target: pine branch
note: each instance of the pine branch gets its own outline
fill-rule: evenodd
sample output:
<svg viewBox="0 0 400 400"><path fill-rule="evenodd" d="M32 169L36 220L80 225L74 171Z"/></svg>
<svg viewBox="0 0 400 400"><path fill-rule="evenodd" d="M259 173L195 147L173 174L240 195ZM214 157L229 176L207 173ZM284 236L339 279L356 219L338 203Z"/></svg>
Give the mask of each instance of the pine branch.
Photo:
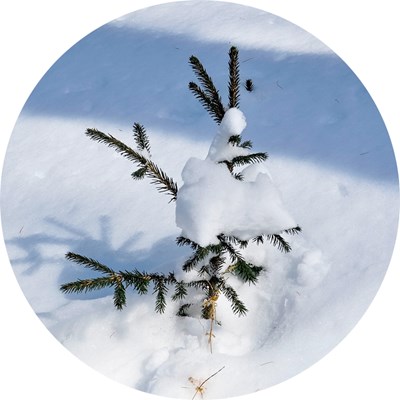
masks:
<svg viewBox="0 0 400 400"><path fill-rule="evenodd" d="M110 134L106 134L96 129L87 129L86 134L90 139L98 142L103 143L112 148L120 154L129 160L135 163L140 167L144 167L147 163L147 159L143 155L136 151L135 151L128 146L111 135Z"/></svg>
<svg viewBox="0 0 400 400"><path fill-rule="evenodd" d="M107 276L91 279L79 280L62 285L61 290L65 293L73 293L86 292L90 290L94 290L101 289L105 287L114 287L114 304L117 309L122 309L126 304L126 288L132 286L140 295L147 294L150 282L153 282L154 286L153 294L156 294L156 303L155 310L160 313L164 312L166 304L165 296L168 290L167 285L175 285L175 290L174 299L176 300L184 297L187 293L184 281L177 281L173 272L167 275L156 273L149 274L144 272L140 272L136 269L132 271L119 271L117 272L90 258L73 253L67 253L67 259L106 275Z"/></svg>
<svg viewBox="0 0 400 400"><path fill-rule="evenodd" d="M234 174L233 169L234 171L234 166L232 162L227 160L223 160L218 162L220 164L225 164L228 170L232 175Z"/></svg>
<svg viewBox="0 0 400 400"><path fill-rule="evenodd" d="M61 291L66 294L87 292L90 291L103 289L107 287L111 287L114 286L114 280L108 276L106 277L100 277L92 279L88 279L78 280L61 285L60 288Z"/></svg>
<svg viewBox="0 0 400 400"><path fill-rule="evenodd" d="M114 305L118 310L122 310L123 307L126 306L126 297L125 288L122 283L122 281L119 281L115 286L113 299L114 301Z"/></svg>
<svg viewBox="0 0 400 400"><path fill-rule="evenodd" d="M291 251L291 247L287 241L279 234L272 234L270 235L265 235L268 240L281 251L287 253ZM301 227L297 226L296 227L284 230L282 232L290 235L294 235L298 234L302 231ZM251 240L257 244L257 245L265 243L264 242L264 235L260 235L256 237Z"/></svg>
<svg viewBox="0 0 400 400"><path fill-rule="evenodd" d="M141 295L145 294L148 292L148 288L151 281L151 276L144 272L139 272L136 268L133 272L128 271L120 272L120 273L123 278L123 279L127 286L133 286L136 291Z"/></svg>
<svg viewBox="0 0 400 400"><path fill-rule="evenodd" d="M246 155L237 156L235 157L230 161L233 166L233 167L242 166L249 164L253 164L265 161L268 157L267 153L263 152L258 152L260 153L254 153Z"/></svg>
<svg viewBox="0 0 400 400"><path fill-rule="evenodd" d="M234 265L233 266L232 271L240 278L245 282L248 282L254 284L257 282L259 274L263 269L263 267L254 265L241 260L240 260Z"/></svg>
<svg viewBox="0 0 400 400"><path fill-rule="evenodd" d="M187 283L188 288L189 287L192 287L196 289L200 289L204 291L209 290L210 286L210 285L209 281L205 279L200 279L202 280L191 281Z"/></svg>
<svg viewBox="0 0 400 400"><path fill-rule="evenodd" d="M232 46L229 53L229 83L228 87L229 93L229 109L234 107L239 108L240 84L239 70L238 51L236 47Z"/></svg>
<svg viewBox="0 0 400 400"><path fill-rule="evenodd" d="M248 245L248 240L242 240L234 236L228 235L230 236L225 236L224 234L223 238L224 240L229 242L235 245L240 247L242 249L246 248Z"/></svg>
<svg viewBox="0 0 400 400"><path fill-rule="evenodd" d="M198 270L198 275L199 277L203 277L204 275L208 275L210 277L212 276L212 272L211 272L209 264L205 264L207 265L202 265Z"/></svg>
<svg viewBox="0 0 400 400"><path fill-rule="evenodd" d="M235 240L240 241L232 236L226 236L222 234L221 234L217 236L219 240L223 250L225 250L229 255L232 263L233 263L240 260L244 261L243 257L240 252L237 251L232 244L233 243L237 243Z"/></svg>
<svg viewBox="0 0 400 400"><path fill-rule="evenodd" d="M235 179L239 181L243 181L244 179L243 175L242 174L238 172L239 173L233 173L232 175Z"/></svg>
<svg viewBox="0 0 400 400"><path fill-rule="evenodd" d="M230 286L223 282L220 286L220 288L222 292L225 296L231 303L231 307L234 314L239 314L239 316L242 316L246 314L248 310L247 309L244 304L239 298L237 292Z"/></svg>
<svg viewBox="0 0 400 400"><path fill-rule="evenodd" d="M156 186L159 192L165 193L171 196L171 201L175 201L177 197L178 188L176 183L163 171L155 164L140 153L134 150L111 135L102 132L96 129L87 129L86 134L91 139L100 143L103 143L112 148L124 157L138 165L139 169L131 175L136 179L140 179L142 177L146 176L152 179L152 183Z"/></svg>
<svg viewBox="0 0 400 400"><path fill-rule="evenodd" d="M243 155L234 157L232 160L224 160L217 162L220 164L224 164L227 166L228 170L235 179L242 181L244 176L240 173L234 173L234 168L242 166L249 164L253 164L265 161L268 157L267 153L252 153L254 154Z"/></svg>
<svg viewBox="0 0 400 400"><path fill-rule="evenodd" d="M256 237L251 240L257 244L257 245L265 243L264 242L264 240L263 235L260 235Z"/></svg>
<svg viewBox="0 0 400 400"><path fill-rule="evenodd" d="M197 57L191 55L189 62L192 68L202 87L202 90L198 87L196 88L197 85L192 82L189 84L189 88L201 102L206 109L217 123L221 122L225 112L220 95L213 82L211 78Z"/></svg>
<svg viewBox="0 0 400 400"><path fill-rule="evenodd" d="M272 234L266 236L269 241L281 251L285 253L287 253L291 251L291 247L287 241L285 241L281 235L277 234Z"/></svg>
<svg viewBox="0 0 400 400"><path fill-rule="evenodd" d="M131 175L133 179L138 180L143 180L146 175L147 171L147 167L142 167L132 173Z"/></svg>
<svg viewBox="0 0 400 400"><path fill-rule="evenodd" d="M77 254L76 253L68 252L65 256L67 260L72 261L80 265L82 265L86 268L89 268L97 272L99 272L107 274L113 274L116 272L115 271L94 259Z"/></svg>
<svg viewBox="0 0 400 400"><path fill-rule="evenodd" d="M198 246L195 250L191 257L184 263L182 267L183 271L188 272L192 270L195 267L202 261L211 254L220 254L223 250L220 243L215 245L213 244L205 247Z"/></svg>
<svg viewBox="0 0 400 400"><path fill-rule="evenodd" d="M171 201L176 201L177 197L178 189L177 185L172 179L168 177L168 175L155 164L149 160L147 162L147 170L146 175L152 179L151 183L157 187L158 191L162 193L166 193L172 196Z"/></svg>
<svg viewBox="0 0 400 400"><path fill-rule="evenodd" d="M190 303L186 303L182 305L181 305L176 315L178 316L185 317L189 316L188 310L192 304Z"/></svg>
<svg viewBox="0 0 400 400"><path fill-rule="evenodd" d="M218 274L221 270L224 265L225 261L225 257L222 256L222 254L218 254L210 259L209 261L209 265L211 270L211 273L216 274Z"/></svg>
<svg viewBox="0 0 400 400"><path fill-rule="evenodd" d="M282 232L292 235L299 234L302 230L300 226L296 226L296 227L285 230Z"/></svg>
<svg viewBox="0 0 400 400"><path fill-rule="evenodd" d="M196 76L203 87L206 95L211 99L219 98L219 94L210 76L198 58L192 55L189 59L189 63Z"/></svg>
<svg viewBox="0 0 400 400"><path fill-rule="evenodd" d="M191 247L193 250L197 250L200 246L195 242L189 239L182 236L178 236L180 237L177 237L176 242L178 246L182 246L186 245L191 246Z"/></svg>
<svg viewBox="0 0 400 400"><path fill-rule="evenodd" d="M245 149L250 149L248 150L252 149L253 145L251 140L248 140L246 141L241 144L240 143L240 147L244 148Z"/></svg>
<svg viewBox="0 0 400 400"><path fill-rule="evenodd" d="M250 140L244 141L246 142L241 143L241 135L233 135L229 137L228 143L233 145L239 147L250 150L252 147L252 143Z"/></svg>
<svg viewBox="0 0 400 400"><path fill-rule="evenodd" d="M225 263L225 258L222 254L222 252L210 258L207 264L201 266L198 270L198 276L202 277L205 275L207 275L212 279L216 278L220 273Z"/></svg>
<svg viewBox="0 0 400 400"><path fill-rule="evenodd" d="M200 102L203 106L206 111L210 114L214 121L218 124L220 124L222 120L223 116L220 111L218 107L215 107L215 105L213 102L196 83L192 82L190 82L188 88L189 86L189 89Z"/></svg>
<svg viewBox="0 0 400 400"><path fill-rule="evenodd" d="M187 292L186 283L182 281L178 281L180 282L176 282L175 287L175 291L173 297L172 295L172 300L175 301L183 299L185 296L186 298Z"/></svg>
<svg viewBox="0 0 400 400"><path fill-rule="evenodd" d="M241 143L241 135L234 135L230 136L230 137L228 141L228 143L233 145L234 146L239 146Z"/></svg>
<svg viewBox="0 0 400 400"><path fill-rule="evenodd" d="M137 145L138 151L142 151L146 150L150 155L150 143L144 126L138 123L134 123L133 128L134 134L134 138Z"/></svg>
<svg viewBox="0 0 400 400"><path fill-rule="evenodd" d="M159 313L163 313L165 311L166 305L166 294L168 290L165 279L164 280L162 276L156 276L158 277L153 277L154 283L154 289L153 294L156 294L156 298L155 311Z"/></svg>
<svg viewBox="0 0 400 400"><path fill-rule="evenodd" d="M183 271L188 272L192 270L197 265L207 257L210 253L210 248L208 247L198 247L194 252L191 257L189 257L183 265L182 267Z"/></svg>

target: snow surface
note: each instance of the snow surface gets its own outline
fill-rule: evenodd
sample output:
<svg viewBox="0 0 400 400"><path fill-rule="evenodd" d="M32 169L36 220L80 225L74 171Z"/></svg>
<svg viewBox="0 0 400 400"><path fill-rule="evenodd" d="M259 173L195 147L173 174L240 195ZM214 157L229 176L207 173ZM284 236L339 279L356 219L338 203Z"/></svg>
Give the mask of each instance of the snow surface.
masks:
<svg viewBox="0 0 400 400"><path fill-rule="evenodd" d="M164 5L132 14L97 30L65 54L42 79L25 105L9 143L2 179L2 222L9 256L21 287L37 315L62 344L93 368L120 382L143 391L173 397L192 398L195 390L187 378L204 379L221 368L226 367L207 383L205 398L218 398L251 393L288 379L320 359L346 336L366 310L380 286L392 253L398 220L398 176L391 144L380 115L369 95L348 67L317 40L285 21L265 13L224 3L196 2ZM265 263L268 269L256 287L234 283L250 313L244 318L235 317L222 297L218 304L218 315L224 323L215 330L214 354L209 353L204 334L208 328L202 320L192 318L178 319L171 304L162 316L153 313L154 298L129 294L127 309L117 313L108 291L66 297L58 291L59 284L85 276L85 272L63 259L67 250L85 254L116 268L137 268L158 271L177 270L187 254L175 247L174 238L180 234L173 206L145 182L132 182L129 163L105 147L90 141L82 134L89 127L96 127L128 142L132 140L131 123L143 122L151 136L153 158L182 185L179 177L189 158L206 159L216 126L187 89L187 82L194 79L186 61L192 53L201 58L225 99L227 53L232 42L239 46L242 79L251 78L256 86L252 94L242 90L240 107L248 117L246 130L256 149L270 154L267 166L291 214L303 229L302 235L289 239L294 250L286 256L269 245L248 247L246 256L256 264ZM249 170L247 180L254 180L260 171Z"/></svg>

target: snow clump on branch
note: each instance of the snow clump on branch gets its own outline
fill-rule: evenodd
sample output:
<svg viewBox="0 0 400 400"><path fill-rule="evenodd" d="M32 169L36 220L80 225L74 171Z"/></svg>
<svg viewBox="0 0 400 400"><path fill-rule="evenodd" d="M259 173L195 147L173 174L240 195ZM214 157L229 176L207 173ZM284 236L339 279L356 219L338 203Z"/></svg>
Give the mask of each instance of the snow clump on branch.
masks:
<svg viewBox="0 0 400 400"><path fill-rule="evenodd" d="M261 235L268 235L278 233L297 225L285 208L279 191L272 181L264 163L249 165L241 171L243 177L242 181L235 179L222 161L229 160L236 156L248 154L248 150L228 143L230 136L240 135L246 126L245 116L241 111L235 108L230 108L225 114L218 131L212 143L207 157L203 160L193 157L188 160L183 169L182 174L183 185L179 191L176 203L176 225L182 229L182 235L204 247L210 244L215 244L219 242L217 236L222 233L234 236L242 240L248 240Z"/></svg>

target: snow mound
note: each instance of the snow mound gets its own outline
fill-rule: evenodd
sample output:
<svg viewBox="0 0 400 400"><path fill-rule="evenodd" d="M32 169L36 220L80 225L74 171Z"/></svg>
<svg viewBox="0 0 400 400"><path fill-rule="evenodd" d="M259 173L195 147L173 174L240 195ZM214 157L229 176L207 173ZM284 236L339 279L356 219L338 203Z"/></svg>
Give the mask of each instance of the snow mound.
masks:
<svg viewBox="0 0 400 400"><path fill-rule="evenodd" d="M237 149L246 150L237 146L233 146L228 143L229 138L234 135L240 135L246 126L246 121L243 113L234 107L226 112L219 130L212 143L207 158L203 160L193 157L188 160L182 172L182 179L184 184L179 191L176 206L176 225L182 229L182 235L192 240L202 246L218 243L218 235L222 233L247 240L263 234L267 235L277 233L297 225L285 208L280 193L273 183L268 172L262 172L262 165L251 165L244 169L244 177L251 178L246 181L240 181L234 178L224 164L218 162L224 160L230 160L237 155Z"/></svg>

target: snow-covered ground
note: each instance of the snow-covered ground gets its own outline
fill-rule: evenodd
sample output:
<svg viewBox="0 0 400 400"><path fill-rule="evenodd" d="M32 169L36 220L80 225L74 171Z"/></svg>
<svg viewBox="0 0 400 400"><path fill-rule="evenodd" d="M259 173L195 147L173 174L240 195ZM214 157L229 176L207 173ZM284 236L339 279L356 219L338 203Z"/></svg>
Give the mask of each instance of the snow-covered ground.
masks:
<svg viewBox="0 0 400 400"><path fill-rule="evenodd" d="M287 22L266 13L223 3L196 2L165 5L134 13L97 30L65 54L44 77L30 97L15 127L7 152L2 180L2 223L9 256L20 285L37 315L60 342L79 358L111 378L143 391L170 397L192 398L194 388L187 378L204 379L224 367L207 385L206 398L219 398L255 392L292 377L323 357L353 328L376 294L389 263L397 230L398 206L398 178L392 147L380 115L362 84L345 64L320 42ZM135 268L167 271L178 266L186 254L173 243L180 230L175 223L175 208L147 182L135 182L130 178L131 164L104 146L89 141L83 132L93 126L127 142L132 141L131 124L137 120L148 128L154 159L181 184L180 174L189 157L205 158L217 127L187 89L187 83L194 78L187 61L192 53L200 57L226 100L227 53L232 44L239 46L242 79L252 78L255 92L242 91L240 106L248 121L244 134L253 141L255 150L269 152L268 168L284 199L285 206L304 231L300 236L290 238L293 251L288 256L267 245L252 256L265 260L268 270L256 287L244 285L239 292L250 312L239 319L221 299L217 311L224 324L216 329L213 355L206 346L206 324L197 318L176 318L174 304L169 304L165 315L154 314L154 297L130 294L126 310L116 312L109 292L63 296L59 290L59 284L85 276L85 272L63 259L68 250L92 257L116 268Z"/></svg>

